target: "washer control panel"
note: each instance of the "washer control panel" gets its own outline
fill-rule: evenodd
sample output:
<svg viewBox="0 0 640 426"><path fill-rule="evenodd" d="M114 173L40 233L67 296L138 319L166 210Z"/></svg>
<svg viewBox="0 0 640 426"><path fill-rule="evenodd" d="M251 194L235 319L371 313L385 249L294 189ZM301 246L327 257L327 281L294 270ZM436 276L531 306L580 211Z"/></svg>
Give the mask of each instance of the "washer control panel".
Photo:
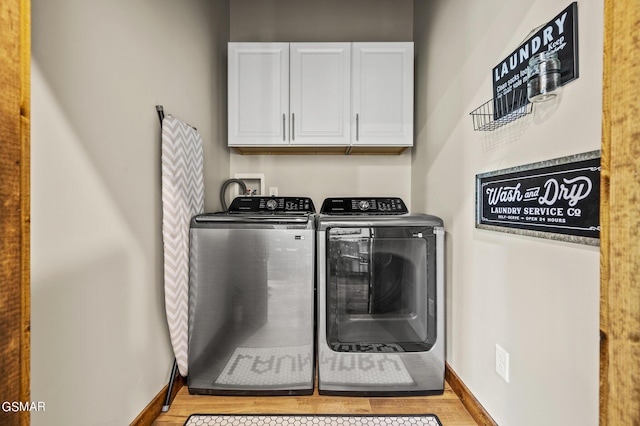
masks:
<svg viewBox="0 0 640 426"><path fill-rule="evenodd" d="M315 208L312 200L307 197L270 197L255 196L251 197L236 197L229 207L229 213L294 213L315 213Z"/></svg>
<svg viewBox="0 0 640 426"><path fill-rule="evenodd" d="M372 197L374 198L354 197L349 198L328 198L324 200L321 210L321 214L347 215L370 214L384 214L389 215L400 214L404 214L408 213L408 209L402 200L398 197L388 198Z"/></svg>

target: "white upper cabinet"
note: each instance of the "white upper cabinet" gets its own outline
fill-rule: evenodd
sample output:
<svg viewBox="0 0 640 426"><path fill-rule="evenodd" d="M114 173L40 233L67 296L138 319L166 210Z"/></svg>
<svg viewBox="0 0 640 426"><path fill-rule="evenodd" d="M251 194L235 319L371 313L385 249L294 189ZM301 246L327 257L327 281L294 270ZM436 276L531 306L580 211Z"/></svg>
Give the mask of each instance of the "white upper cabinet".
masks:
<svg viewBox="0 0 640 426"><path fill-rule="evenodd" d="M290 43L290 83L291 145L349 145L351 141L350 130L350 77L351 43Z"/></svg>
<svg viewBox="0 0 640 426"><path fill-rule="evenodd" d="M370 146L387 145L396 145L413 146L414 57L412 41L405 43L353 43L352 53L353 57L352 80L352 124L353 144Z"/></svg>
<svg viewBox="0 0 640 426"><path fill-rule="evenodd" d="M360 149L364 147L404 147L413 145L413 43L229 43L228 66L228 145L234 147L351 147Z"/></svg>
<svg viewBox="0 0 640 426"><path fill-rule="evenodd" d="M240 145L265 146L288 144L289 134L289 43L229 43L228 48L228 141L230 146Z"/></svg>

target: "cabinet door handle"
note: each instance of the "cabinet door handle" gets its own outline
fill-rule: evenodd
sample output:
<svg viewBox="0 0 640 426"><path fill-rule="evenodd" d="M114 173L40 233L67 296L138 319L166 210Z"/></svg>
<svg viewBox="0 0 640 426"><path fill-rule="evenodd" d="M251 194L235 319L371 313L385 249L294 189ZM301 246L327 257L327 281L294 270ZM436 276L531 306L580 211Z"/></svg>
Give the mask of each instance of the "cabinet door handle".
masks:
<svg viewBox="0 0 640 426"><path fill-rule="evenodd" d="M292 127L291 135L292 139L292 141L295 141L295 113L292 113L291 123Z"/></svg>
<svg viewBox="0 0 640 426"><path fill-rule="evenodd" d="M286 141L286 115L287 114L283 113L283 141Z"/></svg>
<svg viewBox="0 0 640 426"><path fill-rule="evenodd" d="M356 114L356 141L359 141L359 114Z"/></svg>

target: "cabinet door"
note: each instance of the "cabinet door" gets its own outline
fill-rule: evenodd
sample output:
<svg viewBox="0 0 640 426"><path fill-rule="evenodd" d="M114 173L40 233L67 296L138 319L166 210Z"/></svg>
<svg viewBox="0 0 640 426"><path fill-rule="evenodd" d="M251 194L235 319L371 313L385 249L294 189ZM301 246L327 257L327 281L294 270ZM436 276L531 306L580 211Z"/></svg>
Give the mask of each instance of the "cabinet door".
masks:
<svg viewBox="0 0 640 426"><path fill-rule="evenodd" d="M413 146L413 127L414 51L412 42L400 43L353 43L352 118L351 116L353 145L390 145Z"/></svg>
<svg viewBox="0 0 640 426"><path fill-rule="evenodd" d="M350 131L350 43L291 43L290 48L291 59L290 72L290 96L291 116L290 139L292 145L350 145Z"/></svg>
<svg viewBox="0 0 640 426"><path fill-rule="evenodd" d="M289 43L229 43L228 48L228 146L237 146L287 145L289 141Z"/></svg>

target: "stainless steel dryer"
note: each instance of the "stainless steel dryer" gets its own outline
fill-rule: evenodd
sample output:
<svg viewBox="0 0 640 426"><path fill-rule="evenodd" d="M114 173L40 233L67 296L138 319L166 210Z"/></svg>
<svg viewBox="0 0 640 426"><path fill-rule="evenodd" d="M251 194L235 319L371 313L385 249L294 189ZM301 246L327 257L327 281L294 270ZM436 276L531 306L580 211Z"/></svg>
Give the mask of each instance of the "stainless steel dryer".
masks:
<svg viewBox="0 0 640 426"><path fill-rule="evenodd" d="M330 198L325 200L317 220L318 364L318 388L320 394L387 395L425 395L442 393L444 388L445 350L444 307L444 229L442 220L434 216L410 213L400 198Z"/></svg>
<svg viewBox="0 0 640 426"><path fill-rule="evenodd" d="M315 362L314 350L315 209L311 199L288 197L238 197L232 202L228 212L221 214L205 214L194 217L190 225L189 333L188 346L189 362L188 387L191 394L291 395L312 394L314 387Z"/></svg>

